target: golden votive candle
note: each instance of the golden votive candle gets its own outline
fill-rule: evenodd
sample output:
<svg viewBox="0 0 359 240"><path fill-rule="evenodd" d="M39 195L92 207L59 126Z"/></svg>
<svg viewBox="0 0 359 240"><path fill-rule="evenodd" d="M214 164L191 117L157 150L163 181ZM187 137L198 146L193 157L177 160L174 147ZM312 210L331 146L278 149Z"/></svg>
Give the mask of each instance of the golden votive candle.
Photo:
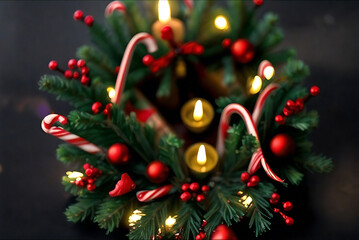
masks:
<svg viewBox="0 0 359 240"><path fill-rule="evenodd" d="M207 173L214 169L216 166L218 162L218 155L215 148L209 144L201 142L192 145L186 150L185 155L185 160L186 164L190 169L196 173Z"/></svg>

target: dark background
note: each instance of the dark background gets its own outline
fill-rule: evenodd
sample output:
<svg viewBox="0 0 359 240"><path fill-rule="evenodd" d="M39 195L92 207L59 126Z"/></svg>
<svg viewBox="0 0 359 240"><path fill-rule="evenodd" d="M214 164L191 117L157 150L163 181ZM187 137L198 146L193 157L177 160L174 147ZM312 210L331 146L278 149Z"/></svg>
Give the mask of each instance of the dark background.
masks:
<svg viewBox="0 0 359 240"><path fill-rule="evenodd" d="M64 191L60 181L67 168L55 159L55 150L60 141L43 133L40 127L42 111L52 109L56 112L66 114L70 108L66 103L56 101L54 97L38 91L37 83L41 75L48 72L47 63L53 58L63 63L74 56L77 47L90 41L86 27L72 20L72 13L77 9L82 9L85 13L93 15L96 20L103 21L103 10L108 2L96 1L89 2L51 1L0 1L0 202L0 239L125 239L120 230L105 238L105 232L98 229L96 225L88 223L74 225L66 221L63 213L71 197ZM315 143L314 150L319 153L324 153L334 159L335 167L333 173L321 175L307 175L304 182L298 187L291 187L284 196L293 201L295 209L291 214L297 223L292 227L286 227L278 217L272 231L264 235L264 239L359 239L359 163L357 155L358 139L358 77L359 3L347 1L284 1L276 2L270 1L264 5L261 12L270 10L278 14L286 37L283 46L292 46L296 48L299 58L305 61L311 68L311 75L307 80L307 86L318 85L321 89L321 94L307 105L311 109L318 109L321 117L320 125L311 136ZM245 224L240 224L239 239L255 238Z"/></svg>

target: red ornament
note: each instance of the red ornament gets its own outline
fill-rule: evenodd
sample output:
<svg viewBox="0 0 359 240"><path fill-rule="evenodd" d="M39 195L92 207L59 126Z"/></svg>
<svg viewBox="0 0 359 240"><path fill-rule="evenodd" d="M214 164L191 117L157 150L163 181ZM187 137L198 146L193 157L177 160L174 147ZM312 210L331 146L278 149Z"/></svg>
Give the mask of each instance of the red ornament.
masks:
<svg viewBox="0 0 359 240"><path fill-rule="evenodd" d="M209 186L205 185L204 184L201 188L202 192L208 192L210 190Z"/></svg>
<svg viewBox="0 0 359 240"><path fill-rule="evenodd" d="M275 117L275 121L280 125L284 124L285 122L284 118L282 117L284 116L278 115Z"/></svg>
<svg viewBox="0 0 359 240"><path fill-rule="evenodd" d="M191 191L196 192L198 191L200 187L199 188L199 184L194 182L195 183L191 183L189 187Z"/></svg>
<svg viewBox="0 0 359 240"><path fill-rule="evenodd" d="M80 10L78 10L74 12L73 17L75 20L79 21L83 19L83 12Z"/></svg>
<svg viewBox="0 0 359 240"><path fill-rule="evenodd" d="M114 165L118 165L127 163L129 160L130 159L129 150L127 146L121 143L115 143L108 149L107 156L110 163Z"/></svg>
<svg viewBox="0 0 359 240"><path fill-rule="evenodd" d="M99 102L95 102L92 106L92 110L93 114L95 114L99 113L100 109L102 108L102 104Z"/></svg>
<svg viewBox="0 0 359 240"><path fill-rule="evenodd" d="M80 76L81 75L77 72L75 72L74 71L73 76L74 79L78 79Z"/></svg>
<svg viewBox="0 0 359 240"><path fill-rule="evenodd" d="M144 56L142 60L144 65L147 66L151 65L153 63L154 59L154 57L152 55L148 54Z"/></svg>
<svg viewBox="0 0 359 240"><path fill-rule="evenodd" d="M288 226L290 226L294 224L294 222L293 218L289 217L286 217L285 220L285 224Z"/></svg>
<svg viewBox="0 0 359 240"><path fill-rule="evenodd" d="M89 15L85 17L84 20L85 24L90 27L91 26L93 25L94 20L93 16Z"/></svg>
<svg viewBox="0 0 359 240"><path fill-rule="evenodd" d="M121 175L121 178L117 183L115 187L112 191L109 192L109 195L112 197L120 196L125 194L131 191L136 188L136 185L127 173L125 173Z"/></svg>
<svg viewBox="0 0 359 240"><path fill-rule="evenodd" d="M286 211L291 211L293 207L293 204L289 201L285 202L283 204L283 209Z"/></svg>
<svg viewBox="0 0 359 240"><path fill-rule="evenodd" d="M182 191L187 191L189 188L189 183L184 183L181 187Z"/></svg>
<svg viewBox="0 0 359 240"><path fill-rule="evenodd" d="M277 193L273 193L272 195L272 199L278 200L279 202L280 198L280 195Z"/></svg>
<svg viewBox="0 0 359 240"><path fill-rule="evenodd" d="M192 195L188 192L187 191L183 193L180 195L181 200L185 202L191 199Z"/></svg>
<svg viewBox="0 0 359 240"><path fill-rule="evenodd" d="M96 186L95 184L87 184L87 189L88 191L92 191L95 190Z"/></svg>
<svg viewBox="0 0 359 240"><path fill-rule="evenodd" d="M285 157L289 156L295 152L296 146L296 145L293 139L289 135L285 134L277 134L277 135L273 137L270 143L270 148L274 155L278 157Z"/></svg>
<svg viewBox="0 0 359 240"><path fill-rule="evenodd" d="M232 54L237 61L244 64L250 62L254 57L255 53L254 46L248 40L244 39L237 39L231 46L231 50Z"/></svg>
<svg viewBox="0 0 359 240"><path fill-rule="evenodd" d="M82 75L81 80L81 84L85 85L85 86L89 84L90 80L90 78L85 75Z"/></svg>
<svg viewBox="0 0 359 240"><path fill-rule="evenodd" d="M310 94L313 96L317 96L320 92L320 88L317 86L312 86L310 90Z"/></svg>
<svg viewBox="0 0 359 240"><path fill-rule="evenodd" d="M82 59L81 59L77 61L77 67L80 68L86 65L86 62Z"/></svg>
<svg viewBox="0 0 359 240"><path fill-rule="evenodd" d="M241 179L243 182L247 182L250 177L249 173L247 172L243 172L241 175Z"/></svg>
<svg viewBox="0 0 359 240"><path fill-rule="evenodd" d="M157 160L150 163L147 168L147 175L150 181L157 184L166 181L167 178L169 173L169 168L162 162Z"/></svg>
<svg viewBox="0 0 359 240"><path fill-rule="evenodd" d="M258 6L261 6L263 4L263 0L253 0L254 4Z"/></svg>
<svg viewBox="0 0 359 240"><path fill-rule="evenodd" d="M205 200L205 196L202 194L198 194L196 198L197 203L198 202L201 202Z"/></svg>
<svg viewBox="0 0 359 240"><path fill-rule="evenodd" d="M225 48L231 47L230 46L232 43L232 41L228 38L224 39L222 42L222 46Z"/></svg>
<svg viewBox="0 0 359 240"><path fill-rule="evenodd" d="M211 236L211 240L225 240L223 239L230 240L237 240L237 238L233 231L227 226L223 224L219 225L218 225L214 231Z"/></svg>
<svg viewBox="0 0 359 240"><path fill-rule="evenodd" d="M74 69L77 65L77 61L74 59L70 59L68 62L68 66L70 69Z"/></svg>
<svg viewBox="0 0 359 240"><path fill-rule="evenodd" d="M58 65L57 61L52 60L52 61L49 62L48 66L50 70L56 70L58 66Z"/></svg>

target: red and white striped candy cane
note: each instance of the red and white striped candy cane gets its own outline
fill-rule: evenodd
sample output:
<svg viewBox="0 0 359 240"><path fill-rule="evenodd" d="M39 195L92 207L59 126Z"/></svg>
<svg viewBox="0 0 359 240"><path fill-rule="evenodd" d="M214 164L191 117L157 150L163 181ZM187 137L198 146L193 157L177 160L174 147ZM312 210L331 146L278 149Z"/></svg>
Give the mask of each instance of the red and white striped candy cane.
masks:
<svg viewBox="0 0 359 240"><path fill-rule="evenodd" d="M273 65L267 60L263 60L260 64L258 68L258 72L257 75L263 79L264 77L265 79L264 72L265 68L268 67L273 67Z"/></svg>
<svg viewBox="0 0 359 240"><path fill-rule="evenodd" d="M120 11L118 12L124 13L126 12L126 8L125 4L120 1L112 1L112 2L108 4L105 10L105 16L108 17L115 11Z"/></svg>
<svg viewBox="0 0 359 240"><path fill-rule="evenodd" d="M131 39L127 46L123 56L119 71L116 82L115 89L115 95L111 100L113 103L118 104L120 100L126 81L127 74L129 69L132 57L136 47L139 43L142 43L146 45L148 52L152 52L156 51L158 47L154 37L147 33L138 33Z"/></svg>
<svg viewBox="0 0 359 240"><path fill-rule="evenodd" d="M184 0L184 2L186 6L189 10L192 10L193 8L193 0Z"/></svg>
<svg viewBox="0 0 359 240"><path fill-rule="evenodd" d="M172 190L174 186L172 185L165 185L153 190L148 190L140 191L136 193L138 201L143 202L148 202L162 197L168 194Z"/></svg>
<svg viewBox="0 0 359 240"><path fill-rule="evenodd" d="M259 148L257 150L252 156L248 169L248 173L252 174L259 169L260 165L258 164L261 163L268 176L277 181L283 182L283 180L273 173L274 172L270 169L263 156L262 150L260 146L257 130L251 115L246 108L239 104L230 104L226 107L225 107L222 113L220 121L220 126L218 131L217 146L217 151L220 156L223 156L224 150L224 141L229 124L230 118L232 114L236 113L240 115L244 121L247 129L248 133L254 136L257 140L259 144Z"/></svg>
<svg viewBox="0 0 359 240"><path fill-rule="evenodd" d="M96 154L102 152L102 150L98 147L92 143L83 138L71 133L60 127L53 126L53 124L57 122L57 121L64 125L67 123L67 118L61 115L57 114L50 114L43 119L41 125L43 131L71 144L75 145L83 150L92 154Z"/></svg>
<svg viewBox="0 0 359 240"><path fill-rule="evenodd" d="M261 92L256 102L252 116L254 122L257 127L261 116L263 107L268 97L280 86L279 84L271 83Z"/></svg>

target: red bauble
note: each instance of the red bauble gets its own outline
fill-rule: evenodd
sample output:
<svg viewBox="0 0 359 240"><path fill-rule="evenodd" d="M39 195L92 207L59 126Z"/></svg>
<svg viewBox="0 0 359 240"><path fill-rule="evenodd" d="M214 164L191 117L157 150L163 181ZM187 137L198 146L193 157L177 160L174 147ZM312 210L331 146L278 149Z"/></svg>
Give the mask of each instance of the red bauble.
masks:
<svg viewBox="0 0 359 240"><path fill-rule="evenodd" d="M196 55L202 55L204 51L204 49L202 45L196 45L193 50L193 53Z"/></svg>
<svg viewBox="0 0 359 240"><path fill-rule="evenodd" d="M317 96L320 92L320 91L319 87L315 86L312 86L310 90L310 94L313 96Z"/></svg>
<svg viewBox="0 0 359 240"><path fill-rule="evenodd" d="M147 175L150 181L154 183L160 183L164 182L167 178L169 173L169 168L165 164L160 161L157 161L157 160L150 163L147 168Z"/></svg>
<svg viewBox="0 0 359 240"><path fill-rule="evenodd" d="M291 211L293 207L293 204L289 201L285 202L283 204L283 209L286 211Z"/></svg>
<svg viewBox="0 0 359 240"><path fill-rule="evenodd" d="M294 223L294 222L293 218L289 217L286 217L285 220L286 225L289 226L293 225Z"/></svg>
<svg viewBox="0 0 359 240"><path fill-rule="evenodd" d="M219 225L218 225L214 231L211 236L211 240L237 240L237 238L233 231L232 232L231 228L230 228L223 224Z"/></svg>
<svg viewBox="0 0 359 240"><path fill-rule="evenodd" d="M272 199L277 200L279 201L280 199L280 195L277 193L273 193L272 195Z"/></svg>
<svg viewBox="0 0 359 240"><path fill-rule="evenodd" d="M147 54L148 55L145 55L142 59L144 65L147 66L151 65L153 63L154 59L155 58L151 55Z"/></svg>
<svg viewBox="0 0 359 240"><path fill-rule="evenodd" d="M296 145L293 139L289 135L285 134L277 134L277 135L273 137L270 143L270 148L274 155L278 157L285 157L289 156L295 152L296 146Z"/></svg>
<svg viewBox="0 0 359 240"><path fill-rule="evenodd" d="M83 12L80 10L78 10L74 12L73 17L74 19L80 21L78 20L82 20L83 16Z"/></svg>
<svg viewBox="0 0 359 240"><path fill-rule="evenodd" d="M190 190L194 192L197 192L199 189L200 188L198 183L194 182L195 183L191 183L189 187Z"/></svg>
<svg viewBox="0 0 359 240"><path fill-rule="evenodd" d="M244 64L249 62L254 58L255 52L254 47L248 40L244 39L237 39L231 46L231 50L232 54L237 61Z"/></svg>
<svg viewBox="0 0 359 240"><path fill-rule="evenodd" d="M85 174L90 177L95 174L93 174L93 169L92 168L88 168L85 170Z"/></svg>
<svg viewBox="0 0 359 240"><path fill-rule="evenodd" d="M93 25L94 19L93 17L89 15L90 16L86 16L84 19L85 24L90 27L91 26Z"/></svg>
<svg viewBox="0 0 359 240"><path fill-rule="evenodd" d="M117 143L115 144L114 144L108 149L107 156L110 163L114 165L118 165L127 163L129 160L130 159L129 150L127 146L121 143Z"/></svg>
<svg viewBox="0 0 359 240"><path fill-rule="evenodd" d="M253 187L257 186L260 181L260 178L257 176L252 176L247 184L247 187Z"/></svg>
<svg viewBox="0 0 359 240"><path fill-rule="evenodd" d="M58 63L55 61L53 60L49 62L48 66L50 70L56 70L58 66Z"/></svg>
<svg viewBox="0 0 359 240"><path fill-rule="evenodd" d="M182 201L186 202L187 201L191 199L192 195L188 192L187 191L183 193L182 193L180 197Z"/></svg>
<svg viewBox="0 0 359 240"><path fill-rule="evenodd" d="M102 104L99 102L95 102L92 106L92 110L93 114L95 114L99 113L100 109L102 108Z"/></svg>
<svg viewBox="0 0 359 240"><path fill-rule="evenodd" d="M241 179L243 182L247 182L250 177L249 173L247 172L243 172L241 175Z"/></svg>

